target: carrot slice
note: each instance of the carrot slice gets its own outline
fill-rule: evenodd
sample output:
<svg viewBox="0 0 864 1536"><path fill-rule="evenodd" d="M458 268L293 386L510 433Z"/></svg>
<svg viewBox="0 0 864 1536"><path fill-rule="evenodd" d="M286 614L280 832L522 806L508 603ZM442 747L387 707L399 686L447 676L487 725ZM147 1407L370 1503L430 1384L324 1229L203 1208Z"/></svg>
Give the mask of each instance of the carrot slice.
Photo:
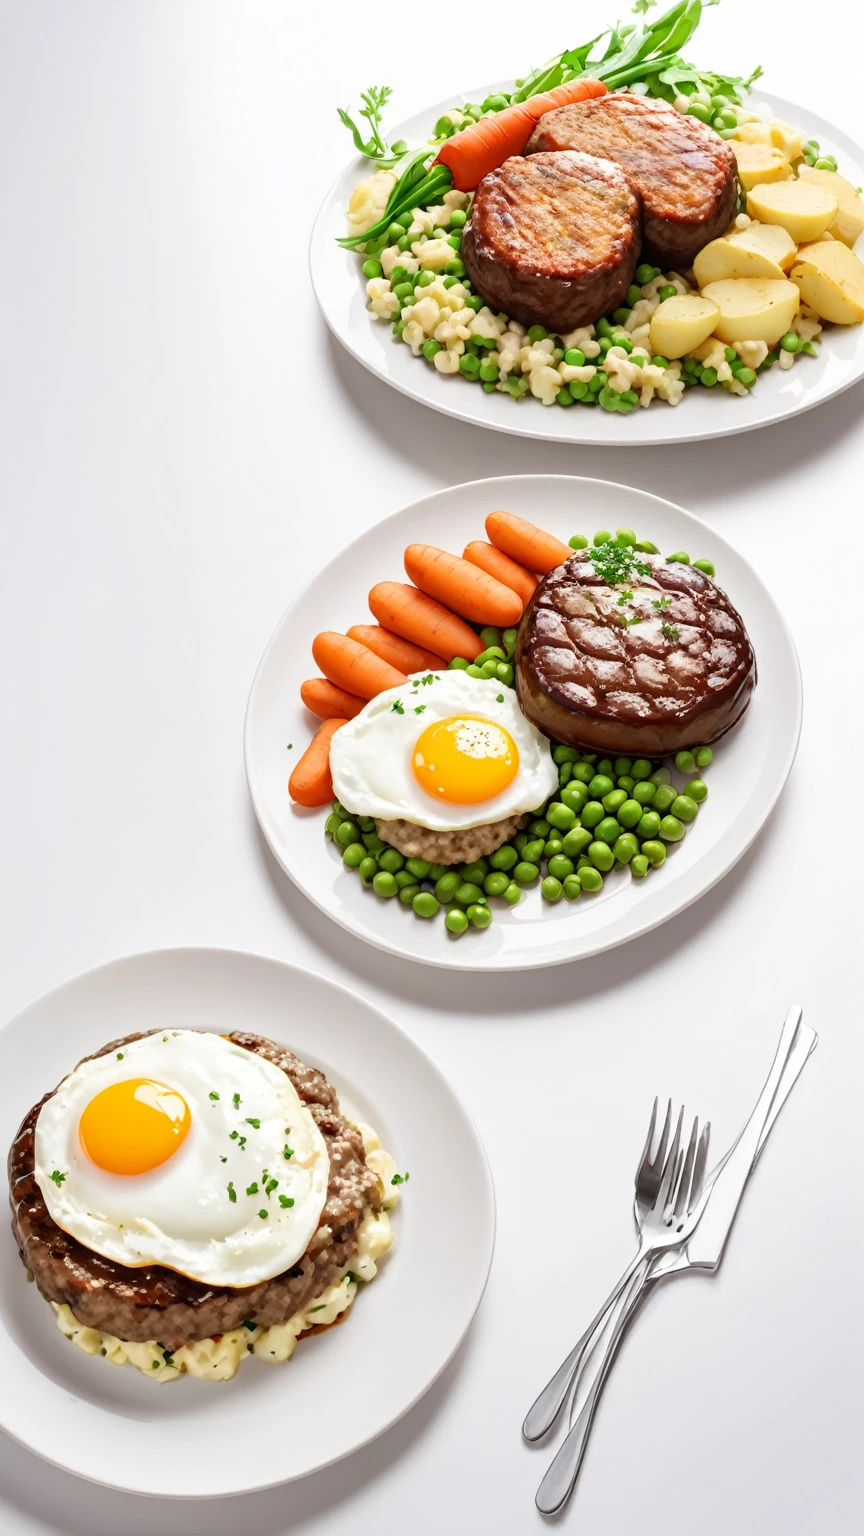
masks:
<svg viewBox="0 0 864 1536"><path fill-rule="evenodd" d="M572 552L569 547L556 538L523 519L507 512L496 511L489 514L485 524L487 535L494 546L512 559L534 572L546 574L571 556Z"/></svg>
<svg viewBox="0 0 864 1536"><path fill-rule="evenodd" d="M333 798L333 789L329 763L330 743L335 732L348 721L337 717L325 721L318 729L309 746L295 767L288 781L288 791L292 800L306 807L315 807L325 804Z"/></svg>
<svg viewBox="0 0 864 1536"><path fill-rule="evenodd" d="M417 587L431 597L441 602L461 616L475 623L507 627L517 623L522 614L522 602L516 593L470 563L434 546L419 543L408 546L404 558L406 572Z"/></svg>
<svg viewBox="0 0 864 1536"><path fill-rule="evenodd" d="M314 678L303 682L300 689L301 699L306 708L323 720L334 718L354 718L365 706L365 700L338 687L325 678Z"/></svg>
<svg viewBox="0 0 864 1536"><path fill-rule="evenodd" d="M346 635L367 647L391 665L407 674L420 671L443 670L446 664L442 657L411 643L377 625L355 625L348 628Z"/></svg>
<svg viewBox="0 0 864 1536"><path fill-rule="evenodd" d="M473 191L483 178L510 157L521 155L538 120L547 112L554 108L607 94L607 85L595 80L580 78L485 117L445 142L433 163L446 165L452 171L454 188L461 191Z"/></svg>
<svg viewBox="0 0 864 1536"><path fill-rule="evenodd" d="M537 578L522 566L492 545L483 541L475 541L468 544L463 551L463 558L483 570L502 584L512 589L520 598L526 607L537 585Z"/></svg>
<svg viewBox="0 0 864 1536"><path fill-rule="evenodd" d="M464 622L432 599L408 584L393 582L380 582L370 591L368 600L371 612L381 625L413 643L431 649L448 661L457 656L473 661L485 649L479 636Z"/></svg>
<svg viewBox="0 0 864 1536"><path fill-rule="evenodd" d="M407 675L391 666L367 648L345 635L335 632L322 632L313 640L312 653L316 664L330 682L350 693L367 700L388 689L399 686L407 681Z"/></svg>

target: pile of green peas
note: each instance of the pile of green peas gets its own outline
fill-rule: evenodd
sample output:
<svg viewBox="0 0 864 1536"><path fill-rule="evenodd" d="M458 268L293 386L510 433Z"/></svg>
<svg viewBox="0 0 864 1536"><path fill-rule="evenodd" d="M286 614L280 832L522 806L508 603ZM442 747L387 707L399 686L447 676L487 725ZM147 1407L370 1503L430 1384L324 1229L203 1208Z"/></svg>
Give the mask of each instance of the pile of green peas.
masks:
<svg viewBox="0 0 864 1536"><path fill-rule="evenodd" d="M659 548L651 540L639 540L634 529L623 527L613 533L607 530L597 530L591 540L582 534L573 535L568 541L569 547L575 551L583 550L592 545L596 548L613 542L624 548L632 548L636 553L659 554ZM666 564L678 563L691 565L710 578L714 577L716 573L714 564L710 560L701 558L692 560L686 551L680 550L665 556Z"/></svg>

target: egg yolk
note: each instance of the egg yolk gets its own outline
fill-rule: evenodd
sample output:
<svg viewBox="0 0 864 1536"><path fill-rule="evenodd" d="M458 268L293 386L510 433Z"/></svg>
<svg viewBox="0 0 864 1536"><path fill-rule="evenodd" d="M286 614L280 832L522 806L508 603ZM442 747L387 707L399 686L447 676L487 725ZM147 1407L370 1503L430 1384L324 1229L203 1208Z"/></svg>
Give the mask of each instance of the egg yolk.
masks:
<svg viewBox="0 0 864 1536"><path fill-rule="evenodd" d="M501 794L517 775L519 764L518 749L509 733L500 725L477 715L461 715L447 718L429 725L416 741L412 761L415 778L427 794L437 800L460 805L487 801Z"/></svg>
<svg viewBox="0 0 864 1536"><path fill-rule="evenodd" d="M84 1152L91 1161L104 1170L117 1175L136 1175L152 1170L173 1156L187 1135L191 1121L188 1105L178 1091L156 1080L137 1078L113 1083L99 1092L87 1105L79 1121L79 1137Z"/></svg>

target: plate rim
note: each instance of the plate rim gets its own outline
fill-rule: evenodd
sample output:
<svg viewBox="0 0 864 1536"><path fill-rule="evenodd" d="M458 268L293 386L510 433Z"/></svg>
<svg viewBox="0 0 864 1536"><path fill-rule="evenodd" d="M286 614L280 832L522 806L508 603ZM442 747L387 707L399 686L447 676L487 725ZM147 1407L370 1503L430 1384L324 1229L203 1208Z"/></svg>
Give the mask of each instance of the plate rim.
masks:
<svg viewBox="0 0 864 1536"><path fill-rule="evenodd" d="M378 1024L405 1041L421 1060L425 1071L430 1071L462 1120L475 1149L483 1204L483 1231L485 1255L466 1320L444 1360L409 1401L347 1449L325 1457L296 1472L228 1490L171 1492L96 1476L34 1446L6 1422L6 1412L0 1404L0 1432L37 1458L86 1483L155 1500L199 1502L217 1498L237 1498L300 1481L348 1458L383 1436L416 1407L449 1367L465 1340L485 1295L494 1259L497 1234L497 1198L490 1158L473 1117L442 1068L409 1031L358 990L307 966L265 952L219 945L161 945L138 951L131 951L79 971L50 987L0 1023L0 1052L6 1030L72 988L111 971L119 971L133 963L182 959L190 964L214 957L228 957L231 963L263 964L305 977L359 1003L378 1017Z"/></svg>
<svg viewBox="0 0 864 1536"><path fill-rule="evenodd" d="M374 361L353 348L329 312L318 282L314 252L326 240L324 229L336 191L353 164L360 170L367 163L358 155L347 162L328 188L315 216L308 243L307 262L310 282L320 313L330 333L355 362L387 386L420 405L466 425L542 442L568 444L579 447L642 449L712 441L774 426L829 403L864 380L864 345L860 349L861 354L856 375L837 384L815 398L798 403L792 409L763 415L754 420L730 419L730 424L689 432L676 429L667 434L639 437L623 435L608 439L582 432L542 432L521 425L521 417L514 412L514 422L487 419L473 409L454 409L444 395L439 399L428 398L421 390L375 366ZM782 96L756 90L750 93L755 100L767 100L777 111L777 115L802 113L851 157L864 163L864 150L847 133L816 113ZM483 95L513 83L500 82L476 87L473 92L454 93L466 100L483 99ZM433 120L454 103L452 98L445 98L428 108L422 108L413 116L427 115ZM396 124L394 131L401 132L413 117Z"/></svg>
<svg viewBox="0 0 864 1536"><path fill-rule="evenodd" d="M473 972L492 971L504 973L577 963L627 944L678 916L688 906L701 899L726 877L751 847L771 817L789 777L798 750L803 722L803 690L801 665L794 639L782 611L756 569L716 527L678 504L645 489L598 477L550 473L494 476L460 482L414 499L363 530L348 544L343 546L307 581L284 610L270 636L254 674L244 715L244 766L249 794L257 821L272 856L293 885L320 911L354 938L398 959L439 969ZM464 961L449 959L446 946L440 955L410 955L383 936L375 938L359 932L339 914L328 910L295 876L281 858L277 841L268 831L270 820L263 791L257 790L251 747L251 722L258 689L287 618L334 563L355 549L374 530L403 516L409 510L465 490L509 484L513 482L560 481L585 488L599 485L644 497L673 510L698 527L707 529L745 566L780 625L793 663L795 684L795 717L789 752L762 821L696 896L682 895L680 901L661 917L647 920L612 942L598 943L577 956L531 957L508 960L502 956L472 960L469 950Z"/></svg>

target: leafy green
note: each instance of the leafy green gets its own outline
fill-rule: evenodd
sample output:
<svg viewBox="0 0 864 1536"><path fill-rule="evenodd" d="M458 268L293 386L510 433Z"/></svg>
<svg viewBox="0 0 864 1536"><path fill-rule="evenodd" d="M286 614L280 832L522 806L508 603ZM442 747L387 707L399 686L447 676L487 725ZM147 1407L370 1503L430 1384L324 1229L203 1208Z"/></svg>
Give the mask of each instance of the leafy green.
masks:
<svg viewBox="0 0 864 1536"><path fill-rule="evenodd" d="M340 119L351 133L355 147L361 155L374 160L383 166L393 166L407 148L403 140L388 147L381 128L381 113L392 95L392 88L388 86L377 87L373 86L361 93L362 105L358 115L367 121L372 134L365 140L362 129L345 108L337 108Z"/></svg>

